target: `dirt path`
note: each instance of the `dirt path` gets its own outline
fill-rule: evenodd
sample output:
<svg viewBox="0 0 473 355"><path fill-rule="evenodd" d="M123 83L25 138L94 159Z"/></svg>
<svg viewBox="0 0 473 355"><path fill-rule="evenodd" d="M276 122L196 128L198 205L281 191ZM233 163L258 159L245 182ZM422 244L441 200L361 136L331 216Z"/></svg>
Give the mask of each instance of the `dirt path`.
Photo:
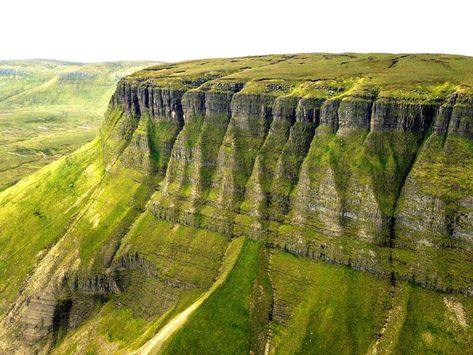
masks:
<svg viewBox="0 0 473 355"><path fill-rule="evenodd" d="M151 353L155 354L159 352L164 343L178 330L184 326L190 315L196 311L204 301L208 299L224 282L235 265L244 243L244 238L236 238L231 241L226 251L219 273L219 275L209 290L207 291L185 310L178 314L167 324L151 339L135 352L133 354L147 355Z"/></svg>

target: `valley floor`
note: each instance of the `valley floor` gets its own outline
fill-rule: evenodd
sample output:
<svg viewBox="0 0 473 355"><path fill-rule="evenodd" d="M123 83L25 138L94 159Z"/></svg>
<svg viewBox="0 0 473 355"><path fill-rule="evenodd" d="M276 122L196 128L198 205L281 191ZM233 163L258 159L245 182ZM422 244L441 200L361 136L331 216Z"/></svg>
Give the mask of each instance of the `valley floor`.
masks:
<svg viewBox="0 0 473 355"><path fill-rule="evenodd" d="M12 186L22 178L57 159L72 152L91 140L96 136L106 110L109 98L113 92L116 82L122 77L153 63L147 62L120 62L84 64L47 60L13 60L11 61L0 61L0 191Z"/></svg>
<svg viewBox="0 0 473 355"><path fill-rule="evenodd" d="M6 112L0 113L0 154L2 158L0 162L0 191L14 184L23 177L33 172L59 158L72 152L93 139L96 135L103 116L103 107L97 110L86 110L82 107L52 106L39 107L15 108L9 108Z"/></svg>

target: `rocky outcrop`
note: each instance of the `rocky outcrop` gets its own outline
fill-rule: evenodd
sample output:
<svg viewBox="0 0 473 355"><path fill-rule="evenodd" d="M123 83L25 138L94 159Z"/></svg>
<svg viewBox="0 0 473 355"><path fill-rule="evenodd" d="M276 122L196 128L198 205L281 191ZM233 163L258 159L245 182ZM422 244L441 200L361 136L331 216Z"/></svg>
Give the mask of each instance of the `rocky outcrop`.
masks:
<svg viewBox="0 0 473 355"><path fill-rule="evenodd" d="M162 188L153 198L152 210L156 217L201 228L210 229L230 235L247 235L296 253L330 260L383 274L391 274L392 263L388 261L391 249L408 247L398 235L412 216L422 216L422 223L412 226L423 231L457 230L456 235L465 236L470 211L465 202L459 213L443 210L439 198L424 196L408 202L406 210L398 200L418 194L419 190L411 181L410 172L430 132L447 137L469 137L471 120L468 99L460 95L452 95L445 103L408 101L382 97L345 97L325 100L304 98L295 96L245 93L242 85L217 87L207 83L201 88L185 92L158 90L138 83L135 98L126 83L112 101L112 105L121 104L125 112L136 117L149 117L154 124L164 120L175 123L177 135L170 136L164 156L169 156L167 165L161 167L164 178ZM450 221L448 226L426 225L429 211L433 211L430 220L438 224L439 216ZM150 143L142 147L133 138L129 146L147 156ZM428 243L421 238L409 246ZM304 231L296 238L294 228ZM320 245L314 253L314 242ZM406 277L403 271L399 270L399 276ZM446 275L439 275L439 279L447 279Z"/></svg>
<svg viewBox="0 0 473 355"><path fill-rule="evenodd" d="M156 88L145 85L134 85L123 81L118 84L115 92L111 99L111 105L120 107L127 115L136 117L142 115L147 115L157 121L161 120L178 122L182 124L183 120L183 112L181 100L185 91L181 90L172 90L161 88Z"/></svg>
<svg viewBox="0 0 473 355"><path fill-rule="evenodd" d="M434 118L437 107L431 104L425 104L398 102L394 100L387 101L381 100L375 103L373 107L373 119L371 125L371 129L374 131L381 131L389 129L393 129L403 132L421 132L428 129Z"/></svg>

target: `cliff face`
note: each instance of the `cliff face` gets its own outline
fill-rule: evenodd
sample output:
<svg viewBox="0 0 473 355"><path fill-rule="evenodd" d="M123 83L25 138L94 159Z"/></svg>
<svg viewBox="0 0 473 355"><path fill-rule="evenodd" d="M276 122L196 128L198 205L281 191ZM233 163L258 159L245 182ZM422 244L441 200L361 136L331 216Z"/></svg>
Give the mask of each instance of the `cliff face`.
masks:
<svg viewBox="0 0 473 355"><path fill-rule="evenodd" d="M302 255L416 282L433 288L473 295L473 273L462 270L472 262L473 230L471 226L471 195L458 193L456 189L470 191L467 181L442 181L443 169L448 167L461 169L462 157L471 160L471 149L462 145L470 145L472 136L473 95L457 92L447 95L444 100L418 100L372 95L348 95L325 99L301 97L288 92L279 93L269 84L262 92L252 93L245 89L251 85L240 81L210 82L186 90L154 87L146 80L132 78L121 82L111 102L111 110L122 110L127 128L119 128L118 139L130 141L131 157L127 163L140 170L146 157L147 171L158 171L163 177L160 190L153 195L151 209L157 218L223 233L230 236L245 236L266 241L276 247ZM432 175L423 169L432 159L438 161ZM443 258L444 252L454 258L457 269ZM435 191L434 181L440 181L445 191ZM160 125L166 125L167 131L158 133ZM153 148L160 157L153 161Z"/></svg>

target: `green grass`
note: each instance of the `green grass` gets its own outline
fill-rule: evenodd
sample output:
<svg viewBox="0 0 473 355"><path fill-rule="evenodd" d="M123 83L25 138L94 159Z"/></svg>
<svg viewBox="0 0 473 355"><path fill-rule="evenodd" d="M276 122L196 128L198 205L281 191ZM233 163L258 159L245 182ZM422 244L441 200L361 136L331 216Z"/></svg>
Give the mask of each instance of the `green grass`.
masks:
<svg viewBox="0 0 473 355"><path fill-rule="evenodd" d="M258 257L261 244L248 240L243 247L238 260L227 280L209 299L205 301L188 322L174 337L163 353L170 354L200 354L204 353L211 354L247 354L250 350L251 326L249 310L253 289L253 283L257 276L258 271Z"/></svg>
<svg viewBox="0 0 473 355"><path fill-rule="evenodd" d="M218 82L247 82L247 88L242 91L256 93L277 91L286 93L303 94L307 97L320 97L325 98L343 95L345 93L352 96L360 93L379 92L381 97L395 97L405 100L430 101L443 98L457 86L473 86L473 58L456 55L416 54L403 55L399 54L357 54L353 53L337 54L316 53L311 54L277 55L223 59L208 59L160 65L135 73L130 78L131 82L134 78L144 78L159 86L181 88L190 88L201 85L204 81L214 80Z"/></svg>
<svg viewBox="0 0 473 355"><path fill-rule="evenodd" d="M346 354L365 354L376 346L379 354L421 354L425 353L454 354L469 353L473 344L473 338L470 329L473 312L471 299L427 290L400 281L394 290L387 281L374 276L344 267L334 266L276 251L272 258L271 269L275 298L272 346L277 354L323 354L327 353ZM457 307L457 311L447 305L447 301Z"/></svg>
<svg viewBox="0 0 473 355"><path fill-rule="evenodd" d="M151 194L152 186L140 173L124 167L119 163L114 166L113 170L108 172L95 193L93 203L89 204L83 216L74 227L72 231L75 235L81 236L80 240L79 253L84 266L92 261L94 270L103 267L102 263L108 258L123 235L143 209Z"/></svg>
<svg viewBox="0 0 473 355"><path fill-rule="evenodd" d="M40 60L28 61L0 61L0 191L14 184L22 177L31 173L59 158L70 153L91 140L96 136L109 100L115 88L116 83L120 78L153 63L139 62L122 62L87 64Z"/></svg>
<svg viewBox="0 0 473 355"><path fill-rule="evenodd" d="M272 345L278 354L322 354L326 353L347 354L364 354L374 339L383 322L383 318L387 310L390 286L387 281L348 268L333 266L280 252L275 252L272 258L271 269L275 298L274 311L273 336Z"/></svg>
<svg viewBox="0 0 473 355"><path fill-rule="evenodd" d="M440 354L467 354L471 352L473 345L473 334L471 331L473 304L472 300L457 296L452 296L439 293L426 291L418 287L410 286L407 297L406 304L406 312L405 319L399 334L399 339L393 353L396 354L421 354L425 353ZM457 306L457 314L452 308L447 306L447 303ZM465 323L460 322L461 316L464 316Z"/></svg>
<svg viewBox="0 0 473 355"><path fill-rule="evenodd" d="M65 233L69 222L73 217L84 205L92 191L103 175L103 168L97 156L98 152L98 141L94 141L68 157L64 157L22 180L21 182L0 194L0 248L2 252L0 256L0 282L2 286L0 290L1 296L5 303L11 301L18 291L23 281L43 252L56 243L58 239Z"/></svg>
<svg viewBox="0 0 473 355"><path fill-rule="evenodd" d="M448 207L465 196L473 194L473 181L471 177L473 173L473 141L465 137L451 136L444 142L440 136L435 136L430 140L420 156L417 166L413 171L413 177L417 180L421 182L429 181L430 183L423 183L420 185L422 190L429 195L439 197L446 202Z"/></svg>

